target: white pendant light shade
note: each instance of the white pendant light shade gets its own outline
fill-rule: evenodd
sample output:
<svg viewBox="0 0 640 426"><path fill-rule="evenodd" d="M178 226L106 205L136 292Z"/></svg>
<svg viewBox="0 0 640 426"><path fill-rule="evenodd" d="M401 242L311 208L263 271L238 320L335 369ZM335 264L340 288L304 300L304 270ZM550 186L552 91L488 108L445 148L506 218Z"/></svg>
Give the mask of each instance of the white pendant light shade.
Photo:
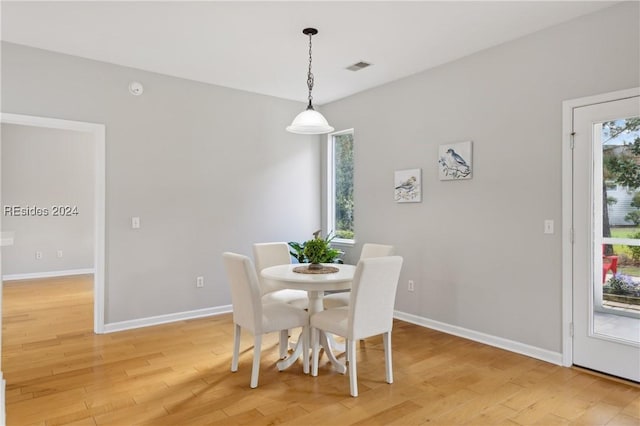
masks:
<svg viewBox="0 0 640 426"><path fill-rule="evenodd" d="M330 126L324 116L320 113L312 109L308 109L296 115L291 125L286 128L287 131L298 134L325 134L334 131L334 128Z"/></svg>
<svg viewBox="0 0 640 426"><path fill-rule="evenodd" d="M314 110L312 103L312 92L314 81L314 77L312 73L312 54L311 50L312 46L311 42L312 36L317 34L318 30L314 28L304 28L303 34L309 36L309 61L307 77L308 95L308 105L306 110L298 114L294 119L291 125L285 129L292 133L309 135L318 134L325 134L334 131L334 128L330 126L324 116L320 113Z"/></svg>

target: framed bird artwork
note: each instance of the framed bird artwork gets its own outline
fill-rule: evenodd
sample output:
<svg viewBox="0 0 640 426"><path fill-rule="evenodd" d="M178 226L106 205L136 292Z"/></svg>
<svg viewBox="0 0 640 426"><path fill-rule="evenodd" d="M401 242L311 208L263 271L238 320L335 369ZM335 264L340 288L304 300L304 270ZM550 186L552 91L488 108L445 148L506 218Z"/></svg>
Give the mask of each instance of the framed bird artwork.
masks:
<svg viewBox="0 0 640 426"><path fill-rule="evenodd" d="M422 193L421 186L421 169L411 169L395 171L394 188L394 195L395 201L399 203L416 202L421 202L421 197Z"/></svg>
<svg viewBox="0 0 640 426"><path fill-rule="evenodd" d="M471 179L472 175L472 141L467 141L451 144L444 144L439 146L439 154L438 158L439 172L439 180L458 180Z"/></svg>

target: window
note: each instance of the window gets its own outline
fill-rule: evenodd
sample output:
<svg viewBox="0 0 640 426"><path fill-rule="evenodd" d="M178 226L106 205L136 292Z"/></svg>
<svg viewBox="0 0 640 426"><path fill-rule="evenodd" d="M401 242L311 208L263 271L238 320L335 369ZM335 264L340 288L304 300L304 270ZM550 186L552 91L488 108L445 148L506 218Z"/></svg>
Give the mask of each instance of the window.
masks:
<svg viewBox="0 0 640 426"><path fill-rule="evenodd" d="M353 242L354 236L353 160L353 144L354 134L353 129L331 133L328 138L327 181L328 194L327 201L327 222L328 232L332 232L335 236L334 242Z"/></svg>

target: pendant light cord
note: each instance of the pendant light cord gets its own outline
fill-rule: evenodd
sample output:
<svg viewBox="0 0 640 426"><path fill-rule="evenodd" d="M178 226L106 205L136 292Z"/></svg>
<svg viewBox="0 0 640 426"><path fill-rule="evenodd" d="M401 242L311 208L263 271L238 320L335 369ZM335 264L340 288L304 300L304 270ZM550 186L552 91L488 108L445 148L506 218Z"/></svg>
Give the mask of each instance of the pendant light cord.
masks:
<svg viewBox="0 0 640 426"><path fill-rule="evenodd" d="M308 89L309 89L308 100L309 101L307 109L313 110L312 101L312 90L314 81L314 77L311 70L312 68L312 35L313 34L309 33L309 61L307 81Z"/></svg>

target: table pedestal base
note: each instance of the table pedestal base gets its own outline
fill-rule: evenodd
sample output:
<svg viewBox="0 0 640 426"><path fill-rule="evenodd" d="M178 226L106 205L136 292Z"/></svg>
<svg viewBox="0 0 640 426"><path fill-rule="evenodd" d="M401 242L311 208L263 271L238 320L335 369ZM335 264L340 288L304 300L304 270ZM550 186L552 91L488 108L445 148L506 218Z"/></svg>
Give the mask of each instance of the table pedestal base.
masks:
<svg viewBox="0 0 640 426"><path fill-rule="evenodd" d="M346 365L337 360L332 350L330 341L325 333L321 331L320 334L320 345L324 350L333 366L339 373L344 374L346 373ZM302 342L303 336L301 335L298 340L293 353L286 358L281 360L276 363L278 370L282 371L288 368L292 365L302 356L310 357L309 353L303 355L303 347ZM305 375L310 372L305 371Z"/></svg>

